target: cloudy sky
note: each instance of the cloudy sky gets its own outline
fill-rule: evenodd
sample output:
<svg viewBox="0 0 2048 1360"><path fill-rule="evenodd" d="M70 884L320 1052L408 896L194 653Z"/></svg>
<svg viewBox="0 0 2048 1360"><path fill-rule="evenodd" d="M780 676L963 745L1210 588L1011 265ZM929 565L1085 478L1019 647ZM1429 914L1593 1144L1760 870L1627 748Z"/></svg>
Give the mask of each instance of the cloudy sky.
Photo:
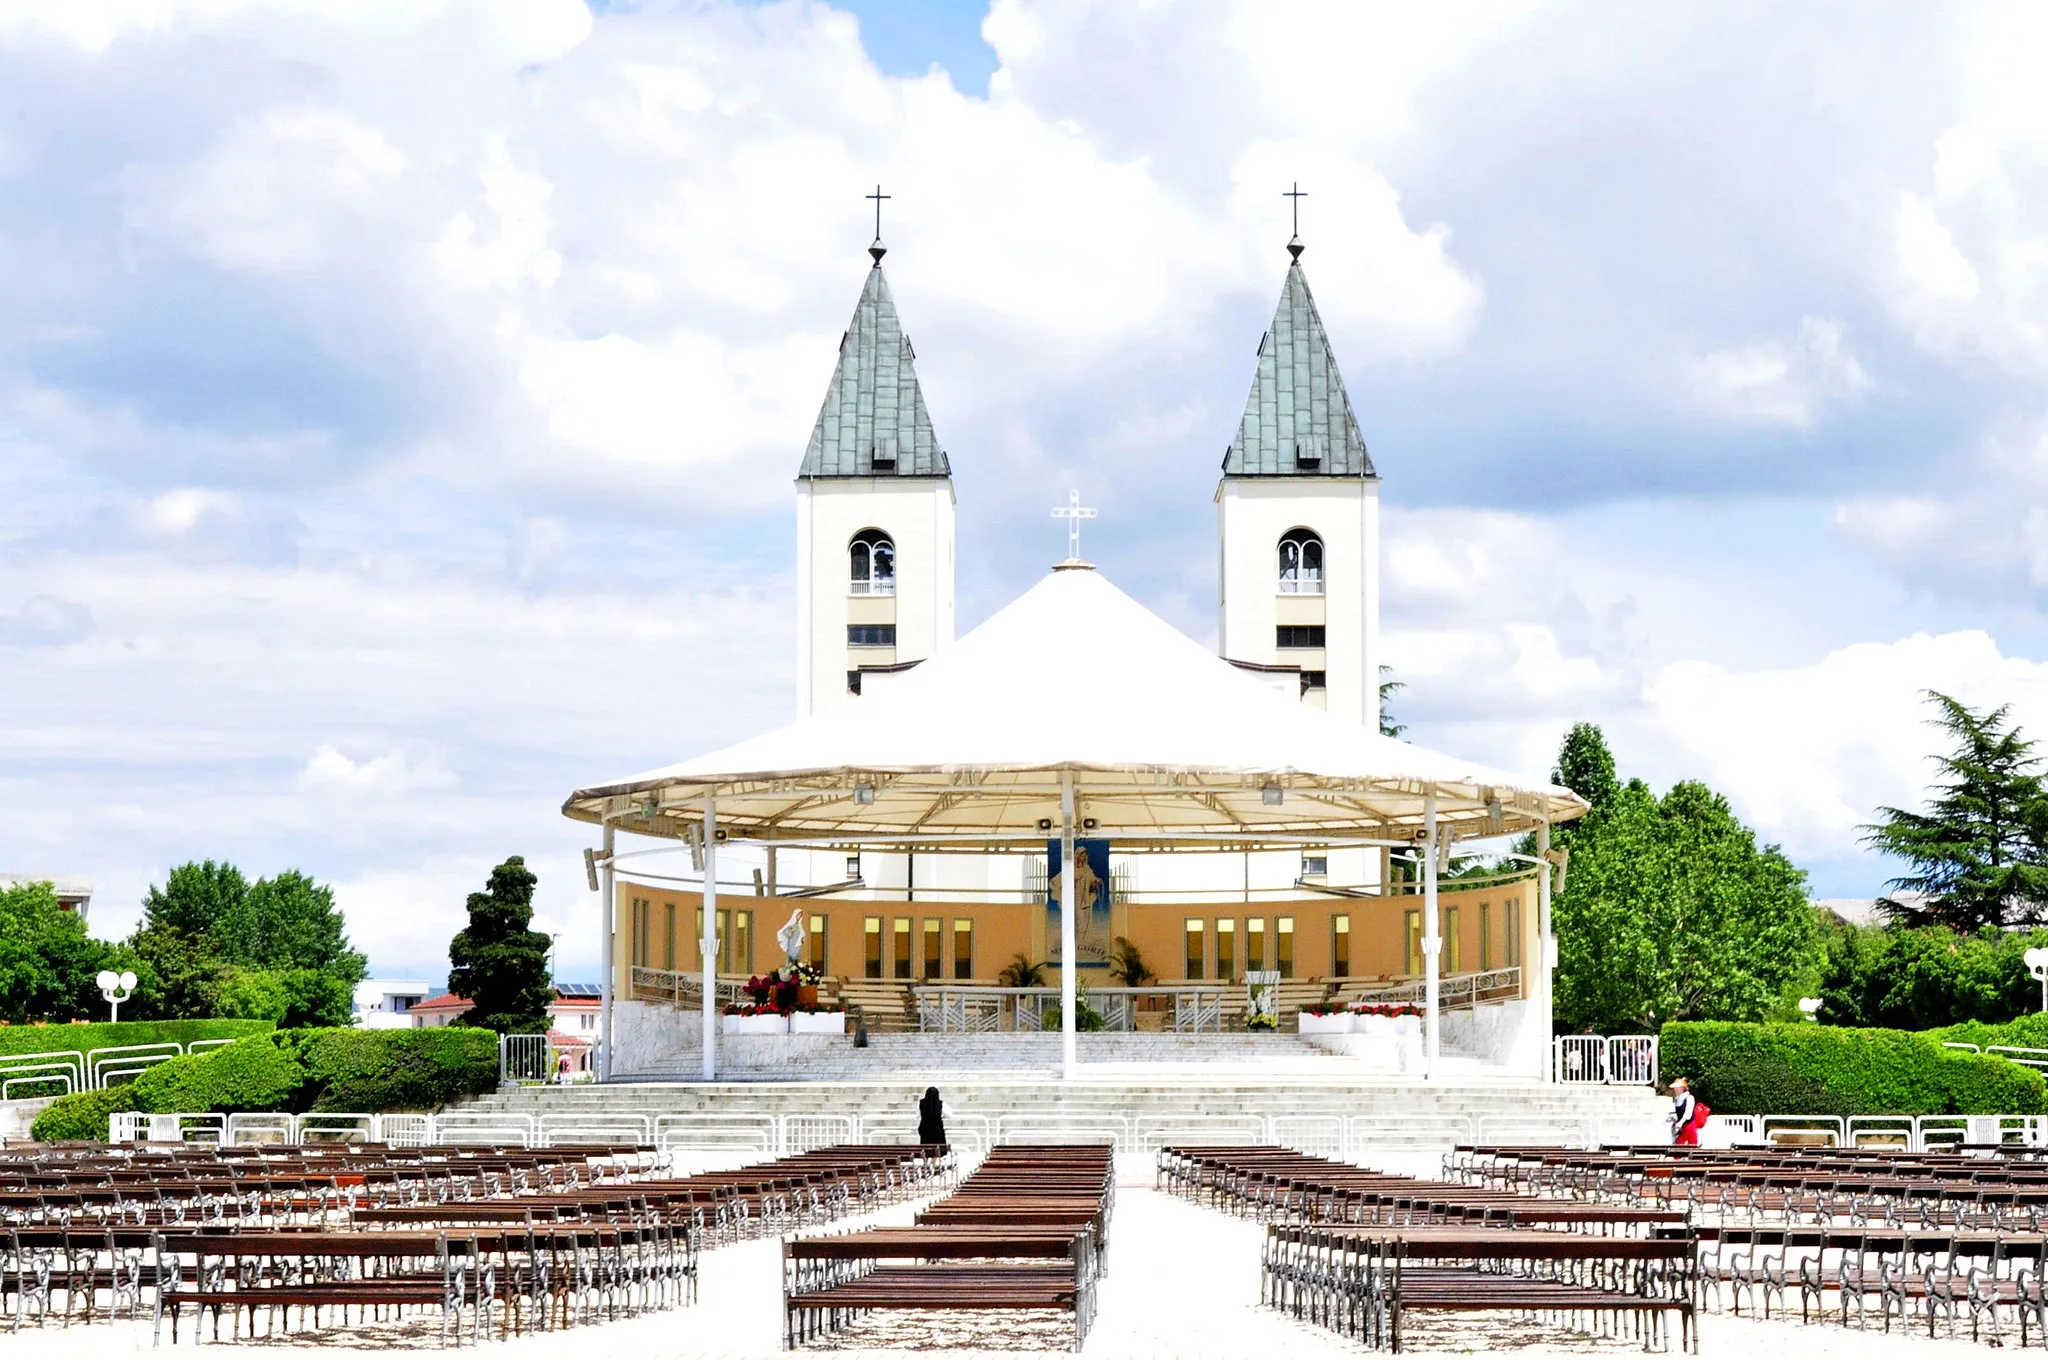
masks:
<svg viewBox="0 0 2048 1360"><path fill-rule="evenodd" d="M101 934L125 933L145 885L183 858L228 856L255 874L296 866L332 882L381 972L441 970L463 897L504 854L528 855L566 975L590 975L597 949L577 855L587 836L556 813L569 789L725 743L788 717L792 704L792 478L864 272L872 185L886 186L890 276L959 485L963 627L1028 586L1064 543L1045 511L1074 484L1101 510L1088 551L1122 585L1197 637L1214 638L1213 484L1284 269L1288 183L1302 183L1306 264L1385 485L1388 646L1414 738L1538 772L1573 719L1602 722L1627 773L1711 781L1829 897L1874 893L1892 870L1856 846L1873 806L1916 798L1930 741L1915 694L1933 685L2048 729L2048 19L2042 6L1415 4L1030 0L754 4L529 0L15 0L0 9L0 868L91 873Z"/></svg>

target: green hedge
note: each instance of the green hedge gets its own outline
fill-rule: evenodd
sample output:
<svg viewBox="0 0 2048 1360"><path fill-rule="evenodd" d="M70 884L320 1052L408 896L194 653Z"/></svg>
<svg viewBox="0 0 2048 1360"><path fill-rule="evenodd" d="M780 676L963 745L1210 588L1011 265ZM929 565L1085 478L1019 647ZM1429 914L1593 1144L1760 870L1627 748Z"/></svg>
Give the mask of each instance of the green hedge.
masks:
<svg viewBox="0 0 2048 1360"><path fill-rule="evenodd" d="M137 1108L135 1098L129 1084L119 1084L102 1090L81 1092L61 1098L41 1112L32 1124L31 1137L41 1141L105 1141L108 1136L109 1115Z"/></svg>
<svg viewBox="0 0 2048 1360"><path fill-rule="evenodd" d="M105 1138L109 1113L131 1110L155 1113L435 1110L454 1100L489 1092L498 1084L497 1033L467 1026L417 1030L302 1029L254 1035L215 1051L170 1060L152 1067L128 1085L60 1098L38 1117L31 1134L38 1139Z"/></svg>
<svg viewBox="0 0 2048 1360"><path fill-rule="evenodd" d="M227 1019L200 1019L52 1025L0 1025L0 1056L31 1053L70 1051L84 1052L107 1047L174 1042L187 1045L196 1040L237 1039L274 1030L274 1023L267 1020Z"/></svg>
<svg viewBox="0 0 2048 1360"><path fill-rule="evenodd" d="M460 1098L488 1093L498 1082L498 1034L488 1029L456 1026L410 1030L369 1031L338 1029L286 1031L278 1041L293 1048L308 1078L295 1108L323 1112L381 1112L393 1110L432 1110Z"/></svg>
<svg viewBox="0 0 2048 1360"><path fill-rule="evenodd" d="M1678 1022L1662 1029L1660 1064L1665 1079L1687 1076L1696 1095L1715 1112L1731 1114L1807 1114L1846 1116L1862 1114L2035 1114L2048 1112L2048 1086L2040 1073L2007 1061L1944 1048L1937 1034L1800 1024Z"/></svg>
<svg viewBox="0 0 2048 1360"><path fill-rule="evenodd" d="M137 1104L130 1107L157 1112L214 1113L285 1108L306 1079L303 1067L279 1045L274 1036L264 1035L240 1040L221 1049L175 1059L151 1067L137 1076L131 1086Z"/></svg>

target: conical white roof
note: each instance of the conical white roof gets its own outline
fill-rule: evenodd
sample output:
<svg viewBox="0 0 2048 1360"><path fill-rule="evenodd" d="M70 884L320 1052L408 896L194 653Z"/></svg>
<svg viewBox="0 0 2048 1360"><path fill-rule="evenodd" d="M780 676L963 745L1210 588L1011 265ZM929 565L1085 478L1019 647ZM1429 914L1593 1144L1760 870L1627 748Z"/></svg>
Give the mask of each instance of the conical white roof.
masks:
<svg viewBox="0 0 2048 1360"><path fill-rule="evenodd" d="M875 693L720 751L575 792L563 807L569 817L655 835L678 835L702 818L702 798L715 794L720 828L741 839L1024 838L1059 824L1061 771L1074 772L1079 818L1094 820L1090 833L1119 839L1230 842L1248 836L1405 838L1421 822L1431 793L1451 836L1493 835L1578 817L1587 804L1568 790L1413 746L1286 697L1177 631L1085 565L1065 564L970 633Z"/></svg>

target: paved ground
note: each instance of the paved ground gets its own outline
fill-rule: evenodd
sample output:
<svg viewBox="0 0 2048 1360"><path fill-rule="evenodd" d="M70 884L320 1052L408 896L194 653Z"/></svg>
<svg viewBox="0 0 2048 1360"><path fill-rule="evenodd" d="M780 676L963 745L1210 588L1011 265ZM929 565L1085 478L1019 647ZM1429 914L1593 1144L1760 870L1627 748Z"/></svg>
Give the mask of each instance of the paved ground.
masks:
<svg viewBox="0 0 2048 1360"><path fill-rule="evenodd" d="M1142 1357L1164 1360L1355 1357L1367 1353L1332 1335L1257 1306L1260 1228L1141 1188L1121 1189L1112 1234L1112 1273L1101 1285L1100 1314L1085 1354L1107 1360ZM486 1344L485 1353L513 1360L760 1360L780 1356L778 1245L771 1239L711 1252L703 1257L701 1301L696 1307L550 1334ZM1773 1322L1769 1324L1718 1316L1703 1319L1702 1360L1763 1360L1781 1356L1831 1360L1930 1360L1994 1354L1973 1342ZM964 1315L940 1324L908 1318L875 1318L815 1349L856 1350L877 1358L915 1353L922 1360L1066 1350L1072 1333L1064 1321ZM1641 1354L1637 1344L1621 1339L1583 1338L1519 1323L1471 1319L1411 1332L1408 1353L1422 1356L1507 1351L1526 1357ZM100 1357L149 1354L152 1344L146 1323L28 1330L10 1335L0 1322L0 1355L9 1360L96 1360ZM241 1350L315 1351L325 1360L346 1360L438 1345L438 1325L373 1329L239 1345ZM908 1221L908 1209L899 1207L876 1221Z"/></svg>

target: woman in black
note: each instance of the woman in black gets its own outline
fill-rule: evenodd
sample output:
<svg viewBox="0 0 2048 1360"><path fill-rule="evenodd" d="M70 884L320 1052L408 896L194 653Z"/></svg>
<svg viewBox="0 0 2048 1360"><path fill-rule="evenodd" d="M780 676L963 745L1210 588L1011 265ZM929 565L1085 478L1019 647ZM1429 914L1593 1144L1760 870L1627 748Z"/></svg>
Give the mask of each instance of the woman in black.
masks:
<svg viewBox="0 0 2048 1360"><path fill-rule="evenodd" d="M920 1144L943 1146L947 1144L943 1119L943 1104L936 1087L928 1087L919 1104L919 1140Z"/></svg>

